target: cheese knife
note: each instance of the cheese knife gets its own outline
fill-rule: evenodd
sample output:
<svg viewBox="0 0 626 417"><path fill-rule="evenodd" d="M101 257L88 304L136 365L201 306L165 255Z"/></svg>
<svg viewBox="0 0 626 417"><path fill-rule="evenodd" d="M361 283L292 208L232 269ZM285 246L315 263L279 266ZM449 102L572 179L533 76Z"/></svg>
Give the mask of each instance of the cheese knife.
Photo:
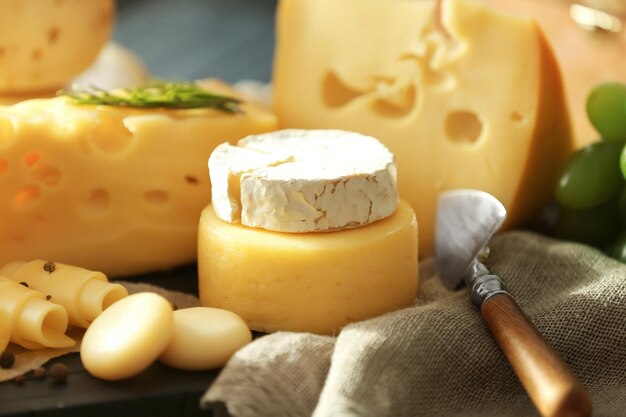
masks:
<svg viewBox="0 0 626 417"><path fill-rule="evenodd" d="M440 193L437 210L435 252L439 274L445 286L454 290L464 281L470 289L471 300L479 307L487 326L540 414L545 417L582 417L591 415L591 400L583 385L525 315L506 288L501 278L494 274L483 264L489 253L489 241L502 225L506 217L506 209L493 195L478 190L459 189Z"/></svg>

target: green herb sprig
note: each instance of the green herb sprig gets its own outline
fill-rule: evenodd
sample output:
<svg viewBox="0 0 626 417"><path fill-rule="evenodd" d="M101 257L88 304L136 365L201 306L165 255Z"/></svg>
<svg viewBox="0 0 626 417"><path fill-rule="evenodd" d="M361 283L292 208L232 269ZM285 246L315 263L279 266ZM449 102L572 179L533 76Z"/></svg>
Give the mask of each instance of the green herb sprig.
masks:
<svg viewBox="0 0 626 417"><path fill-rule="evenodd" d="M241 113L240 105L241 100L231 97L210 92L191 82L160 82L153 82L146 86L120 89L109 91L93 87L87 90L79 91L63 91L58 94L68 96L74 100L75 104L88 105L103 105L138 108L159 108L180 109L211 108L230 113Z"/></svg>

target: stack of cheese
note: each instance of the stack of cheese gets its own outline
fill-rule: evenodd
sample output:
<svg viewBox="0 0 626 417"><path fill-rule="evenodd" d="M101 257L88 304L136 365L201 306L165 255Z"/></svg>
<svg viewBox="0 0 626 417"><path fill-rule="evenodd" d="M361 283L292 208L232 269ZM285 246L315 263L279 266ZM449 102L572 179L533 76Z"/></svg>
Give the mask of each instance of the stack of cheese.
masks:
<svg viewBox="0 0 626 417"><path fill-rule="evenodd" d="M377 139L351 132L314 130L287 130L244 138L235 146L225 143L217 147L208 160L212 187L212 205L204 209L201 216L198 241L198 261L201 304L208 306L224 308L240 315L252 329L269 332L280 330L305 331L327 334L335 332L347 323L372 317L410 304L416 296L418 279L417 264L417 225L414 213L408 204L398 199L394 156Z"/></svg>

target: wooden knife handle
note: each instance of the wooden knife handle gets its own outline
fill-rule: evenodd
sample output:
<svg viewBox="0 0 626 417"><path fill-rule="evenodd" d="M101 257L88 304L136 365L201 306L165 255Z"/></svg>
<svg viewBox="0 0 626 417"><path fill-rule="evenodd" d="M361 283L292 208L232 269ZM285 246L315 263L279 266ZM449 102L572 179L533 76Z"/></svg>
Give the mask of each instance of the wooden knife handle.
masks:
<svg viewBox="0 0 626 417"><path fill-rule="evenodd" d="M592 407L590 397L582 384L554 350L541 335L509 294L501 293L488 297L481 307L481 313L489 329L520 380L530 398L543 417L577 417L590 416Z"/></svg>

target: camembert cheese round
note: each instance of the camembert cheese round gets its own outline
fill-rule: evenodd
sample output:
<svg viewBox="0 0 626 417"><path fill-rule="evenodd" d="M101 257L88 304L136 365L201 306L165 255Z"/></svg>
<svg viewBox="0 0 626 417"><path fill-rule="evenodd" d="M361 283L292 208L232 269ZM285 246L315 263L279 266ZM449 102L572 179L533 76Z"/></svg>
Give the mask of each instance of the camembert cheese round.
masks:
<svg viewBox="0 0 626 417"><path fill-rule="evenodd" d="M212 186L212 203L217 217L228 222L239 222L246 226L276 231L293 233L331 231L363 226L388 217L396 210L398 202L396 168L393 154L375 138L352 132L336 130L303 130L291 129L245 137L235 146L225 143L217 147L210 157L208 163Z"/></svg>

